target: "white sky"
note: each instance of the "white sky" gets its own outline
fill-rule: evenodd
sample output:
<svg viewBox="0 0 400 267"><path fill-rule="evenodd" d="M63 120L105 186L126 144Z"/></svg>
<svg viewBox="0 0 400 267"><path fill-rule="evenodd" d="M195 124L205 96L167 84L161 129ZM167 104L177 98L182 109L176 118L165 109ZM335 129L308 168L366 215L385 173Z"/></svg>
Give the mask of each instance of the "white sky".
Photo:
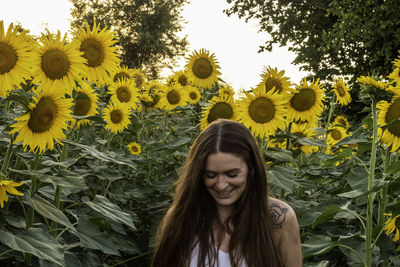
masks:
<svg viewBox="0 0 400 267"><path fill-rule="evenodd" d="M222 78L227 82L237 91L243 88L247 90L257 85L260 81L260 77L265 67L270 66L279 70L285 70L285 76L289 77L292 82L298 83L307 73L299 71L298 67L291 64L295 56L285 48L276 47L270 52L257 53L260 45L264 44L268 37L265 33L258 33L258 27L256 22L246 23L235 16L227 17L222 11L229 6L225 0L191 0L190 4L186 5L182 14L187 23L184 30L181 34L188 36L189 45L189 54L194 50L205 48L214 54L221 68ZM34 34L39 34L46 28L53 32L59 30L63 33L69 31L70 19L70 11L71 3L67 0L0 0L1 5L0 14L0 20L3 20L6 29L11 22L20 22L24 28L28 29ZM185 61L174 68L175 71L183 69Z"/></svg>

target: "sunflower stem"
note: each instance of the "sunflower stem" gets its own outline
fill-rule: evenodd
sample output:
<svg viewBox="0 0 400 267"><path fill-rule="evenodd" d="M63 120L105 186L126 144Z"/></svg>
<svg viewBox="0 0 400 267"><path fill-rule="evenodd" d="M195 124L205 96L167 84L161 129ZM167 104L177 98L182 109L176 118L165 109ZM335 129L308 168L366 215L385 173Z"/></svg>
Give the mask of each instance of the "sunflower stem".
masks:
<svg viewBox="0 0 400 267"><path fill-rule="evenodd" d="M377 135L378 130L377 121L377 113L376 102L375 98L371 94L372 103L371 103L373 122L373 137L371 150L370 167L368 178L368 192L370 192L367 196L366 229L365 257L365 266L370 267L372 263L372 236L373 226L372 222L373 218L373 203L374 205L375 192L371 192L372 189L374 185L375 173L376 157L378 144Z"/></svg>
<svg viewBox="0 0 400 267"><path fill-rule="evenodd" d="M384 213L386 209L386 207L388 203L387 193L388 191L388 185L384 185L382 190L380 193L378 211L378 228L383 227L384 217ZM384 167L383 173L386 173L387 169L391 162L391 154L388 148L385 148Z"/></svg>
<svg viewBox="0 0 400 267"><path fill-rule="evenodd" d="M11 154L13 143L13 135L10 136L10 141L8 146L7 149L2 166L0 173L5 174L6 171L8 170L11 157L12 152Z"/></svg>
<svg viewBox="0 0 400 267"><path fill-rule="evenodd" d="M332 115L334 110L335 100L335 94L333 94L330 104L330 106L327 120L325 126L325 142L327 141L329 125L330 125Z"/></svg>

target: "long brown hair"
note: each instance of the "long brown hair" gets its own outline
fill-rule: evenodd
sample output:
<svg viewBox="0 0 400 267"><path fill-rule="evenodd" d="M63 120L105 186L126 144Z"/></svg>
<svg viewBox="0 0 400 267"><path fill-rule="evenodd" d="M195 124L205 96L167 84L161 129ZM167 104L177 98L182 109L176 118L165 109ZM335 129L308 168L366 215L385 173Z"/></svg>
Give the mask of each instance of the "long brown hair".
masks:
<svg viewBox="0 0 400 267"><path fill-rule="evenodd" d="M155 252L152 261L152 267L185 267L189 265L193 249L198 243L199 249L198 266L205 266L206 258L210 259L210 264L215 263L217 256L217 249L213 235L212 225L219 222L214 200L206 190L203 180L205 166L208 155L219 152L232 153L240 156L247 163L248 173L246 188L241 197L236 203L232 213L227 221L234 225L232 230L227 223L220 225L220 229L226 229L231 235L229 246L229 253L232 266L238 266L242 258L249 267L281 266L278 253L273 240L270 216L268 210L267 180L264 162L256 142L248 129L238 122L220 119L210 124L197 138L191 148L182 170L182 174L176 182L176 189L172 205L161 222L157 232Z"/></svg>

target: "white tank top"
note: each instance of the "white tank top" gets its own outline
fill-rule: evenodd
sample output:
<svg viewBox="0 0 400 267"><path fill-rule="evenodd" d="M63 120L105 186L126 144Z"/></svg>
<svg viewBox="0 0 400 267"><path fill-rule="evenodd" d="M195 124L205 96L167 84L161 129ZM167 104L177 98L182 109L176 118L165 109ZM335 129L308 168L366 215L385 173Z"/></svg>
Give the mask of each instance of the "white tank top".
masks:
<svg viewBox="0 0 400 267"><path fill-rule="evenodd" d="M230 259L229 257L229 253L219 250L218 251L218 258L216 262L217 265L215 267L231 267ZM199 256L199 245L198 242L193 250L190 262L190 267L197 267L198 258ZM239 267L247 267L243 259L242 259L239 265ZM205 266L208 267L214 267L209 265L209 260L207 257L205 261Z"/></svg>

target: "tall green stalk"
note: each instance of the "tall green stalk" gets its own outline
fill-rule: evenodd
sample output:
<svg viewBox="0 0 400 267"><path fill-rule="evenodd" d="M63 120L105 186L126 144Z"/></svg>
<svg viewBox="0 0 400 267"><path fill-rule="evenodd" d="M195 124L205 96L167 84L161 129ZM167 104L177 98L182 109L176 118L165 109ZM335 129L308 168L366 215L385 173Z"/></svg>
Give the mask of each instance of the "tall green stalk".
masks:
<svg viewBox="0 0 400 267"><path fill-rule="evenodd" d="M372 110L373 126L373 137L371 151L370 166L368 178L368 191L370 192L367 196L367 203L366 226L366 231L365 254L365 266L370 267L372 263L372 251L373 247L372 238L373 226L372 222L373 218L373 209L375 194L375 192L371 192L374 185L375 173L376 156L378 144L377 133L378 135L377 116L376 101L374 97L375 96L371 96L372 102L371 106Z"/></svg>

